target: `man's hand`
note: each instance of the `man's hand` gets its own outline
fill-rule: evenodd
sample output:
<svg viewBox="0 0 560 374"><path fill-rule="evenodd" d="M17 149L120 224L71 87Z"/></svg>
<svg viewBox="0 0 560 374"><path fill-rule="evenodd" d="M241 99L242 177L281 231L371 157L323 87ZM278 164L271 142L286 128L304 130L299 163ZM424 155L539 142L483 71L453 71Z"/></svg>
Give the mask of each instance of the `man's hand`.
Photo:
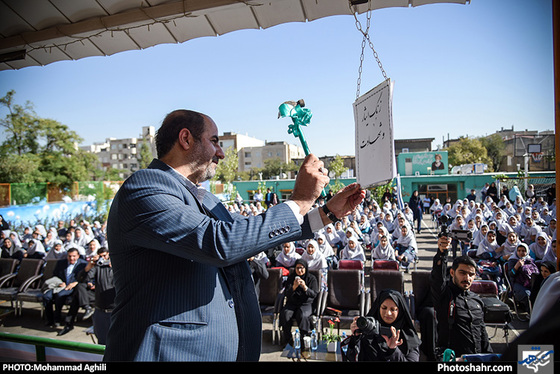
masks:
<svg viewBox="0 0 560 374"><path fill-rule="evenodd" d="M300 208L300 214L305 215L311 208L321 193L325 186L327 186L330 181L323 163L314 155L310 153L305 159L299 171L291 198Z"/></svg>
<svg viewBox="0 0 560 374"><path fill-rule="evenodd" d="M352 183L341 190L327 202L327 207L336 217L340 219L352 213L357 206L362 202L365 197L365 190L361 189L360 185L356 183ZM324 223L330 223L330 221L321 209L321 214Z"/></svg>

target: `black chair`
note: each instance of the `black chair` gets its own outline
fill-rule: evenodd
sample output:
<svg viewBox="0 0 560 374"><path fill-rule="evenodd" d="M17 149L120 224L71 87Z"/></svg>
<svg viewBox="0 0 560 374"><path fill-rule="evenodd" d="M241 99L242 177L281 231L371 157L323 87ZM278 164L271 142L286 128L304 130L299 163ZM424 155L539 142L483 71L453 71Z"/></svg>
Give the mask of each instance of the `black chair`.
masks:
<svg viewBox="0 0 560 374"><path fill-rule="evenodd" d="M13 309L14 303L17 294L20 288L25 282L41 273L44 261L39 259L30 259L24 258L20 263L19 269L14 273L3 278L0 284L0 300L9 300Z"/></svg>
<svg viewBox="0 0 560 374"><path fill-rule="evenodd" d="M410 311L415 323L417 331L419 330L422 337L422 343L420 348L430 361L436 361L436 352L437 320L431 292L431 271L414 271L411 273L412 293L410 299Z"/></svg>
<svg viewBox="0 0 560 374"><path fill-rule="evenodd" d="M283 297L282 288L283 278L282 269L278 268L268 268L269 277L266 279L261 279L259 287L259 303L263 320L270 319L272 324L272 343L275 344L279 341L279 328L278 323L279 309L279 305Z"/></svg>
<svg viewBox="0 0 560 374"><path fill-rule="evenodd" d="M331 320L334 317L339 317L341 325L348 327L355 317L365 315L366 299L362 281L362 272L357 269L339 269L335 270L329 270L328 275L328 289L320 307L320 315L319 322L321 331L325 321Z"/></svg>
<svg viewBox="0 0 560 374"><path fill-rule="evenodd" d="M404 277L402 272L398 270L372 270L369 275L370 283L370 291L368 303L368 307L374 301L382 290L387 289L391 289L400 292L404 297Z"/></svg>
<svg viewBox="0 0 560 374"><path fill-rule="evenodd" d="M23 302L33 302L40 303L41 307L41 318L43 317L44 311L44 306L42 302L43 298L43 292L42 288L46 280L52 278L54 270L58 261L56 260L47 260L44 266L42 273L28 279L20 288L16 296L16 315L22 315Z"/></svg>
<svg viewBox="0 0 560 374"><path fill-rule="evenodd" d="M326 292L322 287L323 281L323 275L321 270L309 270L309 274L314 275L318 282L319 290L316 297L313 302L312 307L311 321L311 325L315 327L318 334L320 335L320 324L319 326L320 309L324 299ZM285 289L283 288L280 293L278 301L276 305L276 333L277 333L275 342L280 343L281 339L280 338L281 333L279 323L279 314L283 307L285 303ZM293 318L292 323L293 326L297 326L297 321ZM290 274L296 269L290 268Z"/></svg>
<svg viewBox="0 0 560 374"><path fill-rule="evenodd" d="M503 277L505 281L506 289L501 296L501 300L506 303L508 303L512 305L516 315L519 320L524 320L520 316L518 305L518 302L515 296L513 289L513 282L509 275L509 265L507 262L503 264ZM529 310L527 311L529 318L532 312L532 305L530 297L528 303Z"/></svg>
<svg viewBox="0 0 560 374"><path fill-rule="evenodd" d="M509 306L498 298L498 288L496 282L489 280L474 280L471 285L470 290L480 296L484 304L484 319L486 326L495 326L495 333L490 339L496 335L497 328L501 327L503 330L506 343L508 345L509 328L509 324L512 320L512 314Z"/></svg>
<svg viewBox="0 0 560 374"><path fill-rule="evenodd" d="M7 258L0 258L0 283L3 281L4 277L10 276L11 275L15 273L17 266L17 265L19 261L15 259Z"/></svg>

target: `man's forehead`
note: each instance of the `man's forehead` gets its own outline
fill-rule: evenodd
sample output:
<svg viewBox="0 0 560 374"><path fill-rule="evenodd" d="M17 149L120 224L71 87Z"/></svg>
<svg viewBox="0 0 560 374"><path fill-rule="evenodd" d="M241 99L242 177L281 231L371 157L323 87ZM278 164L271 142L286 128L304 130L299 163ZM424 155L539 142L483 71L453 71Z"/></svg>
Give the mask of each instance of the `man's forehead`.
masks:
<svg viewBox="0 0 560 374"><path fill-rule="evenodd" d="M213 120L213 119L205 115L204 116L204 122L205 126L204 133L210 136L218 136L218 128L216 124Z"/></svg>
<svg viewBox="0 0 560 374"><path fill-rule="evenodd" d="M457 268L457 271L471 272L475 272L475 270L474 266L465 264L459 264Z"/></svg>

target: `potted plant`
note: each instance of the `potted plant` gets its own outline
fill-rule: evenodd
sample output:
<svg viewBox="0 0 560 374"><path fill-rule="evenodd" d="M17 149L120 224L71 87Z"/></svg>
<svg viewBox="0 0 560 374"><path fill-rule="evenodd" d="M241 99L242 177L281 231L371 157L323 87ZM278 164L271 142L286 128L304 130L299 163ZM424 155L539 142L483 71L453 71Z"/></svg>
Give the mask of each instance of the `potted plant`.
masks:
<svg viewBox="0 0 560 374"><path fill-rule="evenodd" d="M339 343L342 339L340 335L339 335L333 332L334 328L335 322L339 324L340 320L338 317L333 318L335 319L330 318L328 322L330 326L329 327L329 333L324 335L323 338L323 342L324 340L327 344L327 351L330 352L336 352L338 348L339 344Z"/></svg>

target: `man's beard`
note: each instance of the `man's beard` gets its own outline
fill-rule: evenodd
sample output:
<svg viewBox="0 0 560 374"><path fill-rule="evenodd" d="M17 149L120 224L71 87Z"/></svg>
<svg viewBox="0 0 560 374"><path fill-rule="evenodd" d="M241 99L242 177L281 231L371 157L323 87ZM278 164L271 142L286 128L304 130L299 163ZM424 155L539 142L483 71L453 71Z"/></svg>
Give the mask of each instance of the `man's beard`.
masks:
<svg viewBox="0 0 560 374"><path fill-rule="evenodd" d="M202 174L199 182L201 183L211 179L216 175L218 158L217 157L213 157L212 162L213 163L209 164Z"/></svg>

